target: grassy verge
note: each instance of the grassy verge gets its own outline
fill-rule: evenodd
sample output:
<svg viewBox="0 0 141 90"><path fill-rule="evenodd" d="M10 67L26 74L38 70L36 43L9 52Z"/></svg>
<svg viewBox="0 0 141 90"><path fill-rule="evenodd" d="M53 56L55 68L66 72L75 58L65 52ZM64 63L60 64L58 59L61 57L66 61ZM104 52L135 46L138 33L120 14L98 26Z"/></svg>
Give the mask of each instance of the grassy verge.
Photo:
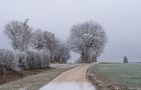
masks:
<svg viewBox="0 0 141 90"><path fill-rule="evenodd" d="M43 68L45 69L40 69L28 70L24 70L19 72L13 71L7 71L5 75L2 76L4 77L1 77L0 81L0 85L4 84L5 83L12 82L10 81L15 81L30 75L33 75L38 74L49 70L52 68Z"/></svg>
<svg viewBox="0 0 141 90"><path fill-rule="evenodd" d="M69 65L71 66L65 65L57 65L56 68L54 64L53 68L47 69L46 70L32 71L30 72L31 71L26 72L27 74L28 75L23 78L19 80L12 82L1 85L0 86L0 90L37 90L41 87L49 82L57 76L63 72L72 68L76 66L77 65L71 65L73 66ZM29 76L28 72L29 73L31 74Z"/></svg>
<svg viewBox="0 0 141 90"><path fill-rule="evenodd" d="M102 80L107 83L107 82L110 83L112 83L108 85L111 85L120 86L120 88L124 88L124 90L141 90L141 64L98 64L97 66L96 64L95 70L96 76L97 76Z"/></svg>

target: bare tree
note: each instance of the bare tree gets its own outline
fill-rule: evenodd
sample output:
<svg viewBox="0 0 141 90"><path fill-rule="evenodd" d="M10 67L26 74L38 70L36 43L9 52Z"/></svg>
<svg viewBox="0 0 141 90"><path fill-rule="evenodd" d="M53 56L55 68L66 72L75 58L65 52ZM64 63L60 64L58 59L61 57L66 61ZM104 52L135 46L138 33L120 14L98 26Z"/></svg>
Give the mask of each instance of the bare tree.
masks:
<svg viewBox="0 0 141 90"><path fill-rule="evenodd" d="M106 42L107 38L106 39L106 34L104 30L101 25L100 25L97 23L91 22L93 21L89 21L87 22L75 25L72 26L71 31L71 35L69 39L70 48L74 51L80 54L81 56L81 62L89 62L96 61L91 59L95 59L91 57L93 56L94 57L95 57L96 60L97 56L99 56L102 52L104 48L104 46Z"/></svg>
<svg viewBox="0 0 141 90"><path fill-rule="evenodd" d="M24 51L28 49L28 45L31 37L31 28L30 28L28 24L27 26L28 19L26 19L25 22L13 21L7 24L5 27L4 33L8 36L9 39L11 40L13 49L16 50L20 51Z"/></svg>

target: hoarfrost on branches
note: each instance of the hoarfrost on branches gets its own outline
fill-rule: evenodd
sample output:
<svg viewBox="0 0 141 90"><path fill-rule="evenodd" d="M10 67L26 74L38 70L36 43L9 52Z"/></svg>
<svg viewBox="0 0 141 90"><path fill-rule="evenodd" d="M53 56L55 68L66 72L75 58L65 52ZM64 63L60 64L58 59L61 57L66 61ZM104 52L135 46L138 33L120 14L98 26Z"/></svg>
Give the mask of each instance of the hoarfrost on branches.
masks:
<svg viewBox="0 0 141 90"><path fill-rule="evenodd" d="M23 51L27 50L29 45L30 39L32 35L31 33L31 29L27 23L28 19L26 19L25 22L13 21L12 21L5 26L5 28L4 32L8 37L11 41L12 45L12 46L14 50Z"/></svg>
<svg viewBox="0 0 141 90"><path fill-rule="evenodd" d="M106 34L104 30L100 24L92 22L93 21L89 21L87 22L75 25L72 26L71 31L71 35L68 41L70 45L70 48L74 51L80 54L81 56L81 62L91 62L96 61L97 56L99 56L102 52L107 39Z"/></svg>
<svg viewBox="0 0 141 90"><path fill-rule="evenodd" d="M23 70L28 69L27 60L27 56L28 56L25 52L21 52L17 51L15 53L15 60L17 60L19 64L19 68Z"/></svg>
<svg viewBox="0 0 141 90"><path fill-rule="evenodd" d="M13 51L5 49L0 49L0 66L2 66L7 70L16 70L18 68L18 64L16 60L15 59L15 55Z"/></svg>

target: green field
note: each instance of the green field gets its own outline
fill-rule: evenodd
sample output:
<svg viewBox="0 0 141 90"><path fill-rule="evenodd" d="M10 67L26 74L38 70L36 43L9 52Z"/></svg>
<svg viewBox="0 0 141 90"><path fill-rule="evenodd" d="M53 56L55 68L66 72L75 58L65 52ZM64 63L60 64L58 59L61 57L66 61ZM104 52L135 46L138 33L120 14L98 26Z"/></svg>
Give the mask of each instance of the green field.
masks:
<svg viewBox="0 0 141 90"><path fill-rule="evenodd" d="M124 87L123 86L130 88L135 88L132 90L141 90L141 64L100 64L96 65L96 73L102 77L103 77L107 80L112 81L112 84L113 82L116 86L117 85Z"/></svg>

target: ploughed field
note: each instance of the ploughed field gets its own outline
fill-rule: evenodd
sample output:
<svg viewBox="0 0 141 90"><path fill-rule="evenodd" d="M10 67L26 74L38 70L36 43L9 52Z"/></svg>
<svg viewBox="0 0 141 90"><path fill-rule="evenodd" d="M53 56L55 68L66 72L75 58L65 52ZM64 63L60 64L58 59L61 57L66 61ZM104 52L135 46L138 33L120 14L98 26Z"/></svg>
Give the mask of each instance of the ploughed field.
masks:
<svg viewBox="0 0 141 90"><path fill-rule="evenodd" d="M110 82L115 85L117 85L121 87L127 87L128 89L137 90L141 90L141 64L97 64L95 68L95 71L97 75L101 78L106 81L106 80Z"/></svg>

